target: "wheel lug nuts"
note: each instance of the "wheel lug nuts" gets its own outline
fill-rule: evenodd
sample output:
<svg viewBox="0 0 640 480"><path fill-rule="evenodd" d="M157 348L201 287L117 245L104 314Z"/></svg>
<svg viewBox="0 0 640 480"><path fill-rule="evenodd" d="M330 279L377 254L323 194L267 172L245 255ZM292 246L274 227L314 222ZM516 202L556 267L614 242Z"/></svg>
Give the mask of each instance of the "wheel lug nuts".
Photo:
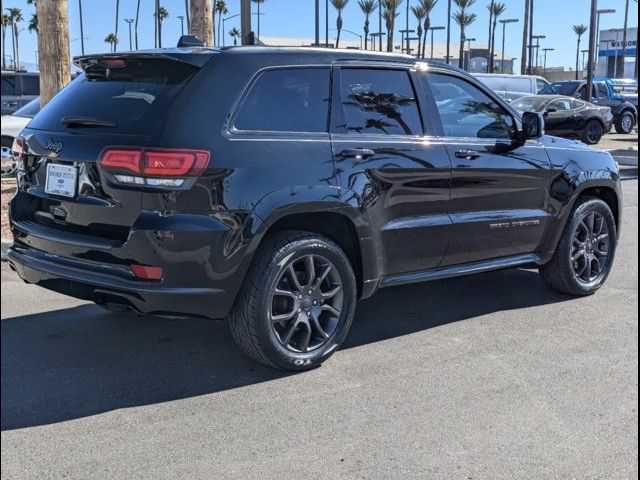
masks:
<svg viewBox="0 0 640 480"><path fill-rule="evenodd" d="M312 293L312 290L309 290L308 293L308 295L312 295L313 291Z"/></svg>
<svg viewBox="0 0 640 480"><path fill-rule="evenodd" d="M301 308L298 308L297 312L298 311L299 314L302 310Z"/></svg>
<svg viewBox="0 0 640 480"><path fill-rule="evenodd" d="M314 307L315 306L319 303L315 300L313 302Z"/></svg>
<svg viewBox="0 0 640 480"><path fill-rule="evenodd" d="M302 295L298 295L297 299L298 298L300 301L302 299Z"/></svg>
<svg viewBox="0 0 640 480"><path fill-rule="evenodd" d="M310 317L311 316L311 312L307 311L307 316Z"/></svg>

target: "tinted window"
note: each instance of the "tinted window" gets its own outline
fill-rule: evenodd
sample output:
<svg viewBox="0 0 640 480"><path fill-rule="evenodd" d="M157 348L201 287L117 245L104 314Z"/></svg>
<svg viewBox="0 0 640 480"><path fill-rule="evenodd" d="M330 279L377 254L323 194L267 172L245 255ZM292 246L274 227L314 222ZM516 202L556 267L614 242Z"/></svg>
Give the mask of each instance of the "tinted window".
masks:
<svg viewBox="0 0 640 480"><path fill-rule="evenodd" d="M235 120L235 128L244 131L300 132L327 132L330 86L330 72L328 68L296 68L294 69L280 69L264 72L255 83L242 105Z"/></svg>
<svg viewBox="0 0 640 480"><path fill-rule="evenodd" d="M548 98L544 97L534 96L530 96L526 97L522 97L511 104L514 108L520 111L524 112L526 111L539 112L543 111L545 107L548 102Z"/></svg>
<svg viewBox="0 0 640 480"><path fill-rule="evenodd" d="M548 85L547 82L544 81L540 79L536 79L536 93L541 91L543 89Z"/></svg>
<svg viewBox="0 0 640 480"><path fill-rule="evenodd" d="M514 119L498 104L476 87L465 81L456 77L438 74L428 74L427 77L432 90L444 130L446 136L453 137L503 139L510 139L515 135Z"/></svg>
<svg viewBox="0 0 640 480"><path fill-rule="evenodd" d="M352 133L365 134L396 135L422 135L422 125L415 95L408 72L401 70L363 69L341 69L341 100L345 123L344 128Z"/></svg>
<svg viewBox="0 0 640 480"><path fill-rule="evenodd" d="M577 86L576 82L556 82L544 88L540 93L543 94L555 94L572 96L575 91Z"/></svg>
<svg viewBox="0 0 640 480"><path fill-rule="evenodd" d="M500 76L480 76L477 78L486 85L493 90L502 91L506 90L506 82L504 77Z"/></svg>
<svg viewBox="0 0 640 480"><path fill-rule="evenodd" d="M573 108L573 104L572 100L568 99L563 99L559 100L556 100L549 104L548 109L554 109L558 111L563 111L570 110Z"/></svg>
<svg viewBox="0 0 640 480"><path fill-rule="evenodd" d="M31 128L58 131L67 129L61 123L62 117L85 117L115 123L116 127L92 128L92 131L106 129L110 132L123 132L137 134L151 134L167 114L168 107L179 91L195 72L195 67L179 62L156 59L128 59L125 67L106 69L98 64L87 68L86 73L78 77L62 90L35 116L30 125Z"/></svg>
<svg viewBox="0 0 640 480"><path fill-rule="evenodd" d="M15 95L15 81L13 76L4 76L4 74L1 78L1 95Z"/></svg>
<svg viewBox="0 0 640 480"><path fill-rule="evenodd" d="M35 95L39 95L40 91L39 82L39 77L35 76L28 76L24 75L22 78L22 95L27 95L31 96Z"/></svg>
<svg viewBox="0 0 640 480"><path fill-rule="evenodd" d="M514 77L516 78L509 78L506 83L507 85L506 90L513 92L531 93L531 80L527 78L520 78Z"/></svg>
<svg viewBox="0 0 640 480"><path fill-rule="evenodd" d="M600 81L597 85L598 93L599 97L603 98L607 98L609 96L609 92L607 87L605 83L600 83Z"/></svg>

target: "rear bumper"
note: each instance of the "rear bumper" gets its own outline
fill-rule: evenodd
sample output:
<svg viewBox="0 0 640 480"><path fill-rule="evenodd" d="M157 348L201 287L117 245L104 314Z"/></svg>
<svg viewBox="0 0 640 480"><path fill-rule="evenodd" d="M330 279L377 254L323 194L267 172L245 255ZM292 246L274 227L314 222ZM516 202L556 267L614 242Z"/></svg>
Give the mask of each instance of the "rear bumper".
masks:
<svg viewBox="0 0 640 480"><path fill-rule="evenodd" d="M94 268L88 269L86 264L73 260L65 259L13 245L8 254L8 261L12 269L25 281L69 296L102 304L113 304L125 306L144 314L195 315L219 318L226 316L233 301L233 295L228 290L212 288L175 288L123 280L107 271L112 267Z"/></svg>

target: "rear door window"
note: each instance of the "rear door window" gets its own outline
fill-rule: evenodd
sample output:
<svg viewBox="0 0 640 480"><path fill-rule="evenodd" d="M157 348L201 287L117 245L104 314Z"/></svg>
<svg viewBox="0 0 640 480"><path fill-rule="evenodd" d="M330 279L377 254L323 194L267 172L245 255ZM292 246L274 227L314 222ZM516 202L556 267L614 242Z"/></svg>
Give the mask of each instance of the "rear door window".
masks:
<svg viewBox="0 0 640 480"><path fill-rule="evenodd" d="M341 82L340 86L342 115L344 120L342 127L348 132L354 134L399 135L422 135L422 124L416 97L409 74L406 70L351 68L342 68L340 72Z"/></svg>
<svg viewBox="0 0 640 480"><path fill-rule="evenodd" d="M288 68L264 71L251 88L235 117L234 128L240 131L318 133L328 132L328 121L330 90L330 68Z"/></svg>
<svg viewBox="0 0 640 480"><path fill-rule="evenodd" d="M507 90L506 85L506 81L505 77L499 76L481 76L477 78L494 91L503 91Z"/></svg>
<svg viewBox="0 0 640 480"><path fill-rule="evenodd" d="M39 78L38 76L24 75L21 77L22 83L22 95L31 96L35 96L40 94Z"/></svg>
<svg viewBox="0 0 640 480"><path fill-rule="evenodd" d="M519 78L509 78L507 81L507 90L512 92L533 93L531 84L531 80L528 78Z"/></svg>
<svg viewBox="0 0 640 480"><path fill-rule="evenodd" d="M99 63L86 68L85 73L79 76L57 94L32 120L30 128L54 131L65 131L66 127L60 122L64 118L89 118L116 125L90 128L92 132L141 134L150 135L168 113L167 109L176 96L198 69L184 63L169 60L132 58L108 68Z"/></svg>

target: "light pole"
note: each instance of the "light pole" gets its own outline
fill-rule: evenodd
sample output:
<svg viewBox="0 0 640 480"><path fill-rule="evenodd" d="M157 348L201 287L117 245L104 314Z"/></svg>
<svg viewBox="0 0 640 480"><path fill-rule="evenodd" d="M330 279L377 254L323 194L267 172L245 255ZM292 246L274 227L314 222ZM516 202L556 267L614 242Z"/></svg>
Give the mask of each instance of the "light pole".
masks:
<svg viewBox="0 0 640 480"><path fill-rule="evenodd" d="M595 55L593 59L596 65L599 59L600 37L600 16L604 14L615 14L617 9L597 9L596 12L596 50Z"/></svg>
<svg viewBox="0 0 640 480"><path fill-rule="evenodd" d="M129 49L130 51L133 50L132 35L132 25L135 20L130 18L125 18L124 21L128 24L129 40L129 44L130 48Z"/></svg>
<svg viewBox="0 0 640 480"><path fill-rule="evenodd" d="M403 42L401 42L405 45L402 47L402 51L407 53L408 54L409 54L410 46L410 33L414 33L415 31L416 30L406 29L404 30L400 30L401 35L402 33ZM406 44L404 40L404 39L406 38Z"/></svg>
<svg viewBox="0 0 640 480"><path fill-rule="evenodd" d="M476 41L476 38L465 38L465 42L469 43L468 44L468 49L469 53L467 65L466 71L470 71L471 65L471 43Z"/></svg>
<svg viewBox="0 0 640 480"><path fill-rule="evenodd" d="M180 20L181 28L181 35L184 35L184 21L185 17L181 15L182 16L177 16L176 18Z"/></svg>
<svg viewBox="0 0 640 480"><path fill-rule="evenodd" d="M591 0L589 34L589 62L587 76L587 101L591 102L593 83L593 63L595 47L596 37L597 8L598 0Z"/></svg>
<svg viewBox="0 0 640 480"><path fill-rule="evenodd" d="M82 4L82 0L78 0L79 12L80 31L81 45L81 52L83 56L85 54L84 43L83 23Z"/></svg>
<svg viewBox="0 0 640 480"><path fill-rule="evenodd" d="M346 29L343 28L341 31L349 33L354 35L358 37L360 42L360 48L362 51L363 47L363 35L357 33L353 31ZM332 31L337 31L337 29L329 29Z"/></svg>
<svg viewBox="0 0 640 480"><path fill-rule="evenodd" d="M452 0L448 0L447 15L447 36L446 43L447 41L446 50L446 64L449 64L451 57L450 53L451 31L451 16L452 4Z"/></svg>
<svg viewBox="0 0 640 480"><path fill-rule="evenodd" d="M320 0L315 0L315 45L319 47L320 41Z"/></svg>
<svg viewBox="0 0 640 480"><path fill-rule="evenodd" d="M586 54L590 51L587 49L583 49L582 51L581 49L582 57L582 67L583 73L586 68L586 57L585 59Z"/></svg>
<svg viewBox="0 0 640 480"><path fill-rule="evenodd" d="M433 60L434 58L434 31L438 30L436 31L446 30L446 27L442 26L436 26L434 27L430 27L431 33L431 38L430 55L430 59Z"/></svg>
<svg viewBox="0 0 640 480"><path fill-rule="evenodd" d="M519 19L512 18L508 19L500 20L500 23L502 23L503 30L502 33L502 41L501 64L501 73L504 74L505 72L504 66L505 62L505 48L506 42L505 44L506 32L506 25L509 23L515 23L519 22ZM492 73L494 72L489 72Z"/></svg>
<svg viewBox="0 0 640 480"><path fill-rule="evenodd" d="M547 63L547 56L548 52L555 51L555 48L544 48L543 51L544 56L543 61L543 77L546 73Z"/></svg>
<svg viewBox="0 0 640 480"><path fill-rule="evenodd" d="M185 0L185 12L187 27L187 31L190 31L190 9L189 0Z"/></svg>
<svg viewBox="0 0 640 480"><path fill-rule="evenodd" d="M532 74L533 66L533 40L534 18L534 0L530 0L529 25L529 51L528 72L530 76Z"/></svg>
<svg viewBox="0 0 640 480"><path fill-rule="evenodd" d="M615 40L611 40L614 45L615 56L614 59L614 73L613 78L617 78L618 62L618 52L619 34L619 30L617 29L611 29L610 32L615 32L616 35Z"/></svg>
<svg viewBox="0 0 640 480"><path fill-rule="evenodd" d="M382 1L378 0L378 8L379 16L378 14L379 24L379 28L378 32L379 36L379 51L382 52L382 38L383 34L382 29Z"/></svg>
<svg viewBox="0 0 640 480"><path fill-rule="evenodd" d="M241 27L242 45L248 45L253 44L252 38L251 25L251 9L250 0L241 0Z"/></svg>
<svg viewBox="0 0 640 480"><path fill-rule="evenodd" d="M382 38L387 34L384 32L377 32L375 33L371 33L370 36L373 39L374 45L372 45L374 51L375 49L375 40L377 37L379 43L380 51L382 51Z"/></svg>
<svg viewBox="0 0 640 480"><path fill-rule="evenodd" d="M539 64L539 60L540 40L547 38L546 37L546 35L534 35L533 34L532 39L536 40L536 44L535 47L536 51L535 64L534 70L538 68Z"/></svg>

